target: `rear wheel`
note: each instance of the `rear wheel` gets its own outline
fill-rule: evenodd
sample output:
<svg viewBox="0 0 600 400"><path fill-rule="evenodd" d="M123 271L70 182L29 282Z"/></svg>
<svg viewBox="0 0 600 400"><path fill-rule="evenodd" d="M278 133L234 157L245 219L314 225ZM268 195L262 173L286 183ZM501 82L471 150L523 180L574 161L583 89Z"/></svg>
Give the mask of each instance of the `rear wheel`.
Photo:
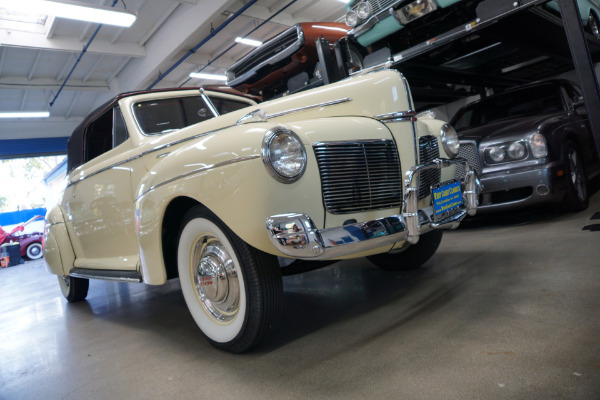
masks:
<svg viewBox="0 0 600 400"><path fill-rule="evenodd" d="M261 342L279 317L282 303L282 280L279 265L275 257L259 251L246 244L212 213L203 207L197 206L188 212L184 218L179 238L177 258L180 282L185 301L193 318L209 342L217 348L234 353L241 353L252 349Z"/></svg>
<svg viewBox="0 0 600 400"><path fill-rule="evenodd" d="M89 287L89 279L70 277L72 276L58 276L59 285L62 293L65 298L70 302L76 302L84 300L87 296Z"/></svg>
<svg viewBox="0 0 600 400"><path fill-rule="evenodd" d="M368 260L378 267L385 270L412 270L418 268L431 258L438 248L441 242L443 235L443 231L439 230L434 230L420 236L419 240L416 244L408 246L405 250L398 252L392 252L368 256Z"/></svg>
<svg viewBox="0 0 600 400"><path fill-rule="evenodd" d="M566 169L565 173L567 181L565 186L567 186L565 196L562 202L563 209L572 212L586 210L589 204L589 198L586 178L580 153L575 144L571 141L567 141L564 146L564 157L566 164Z"/></svg>

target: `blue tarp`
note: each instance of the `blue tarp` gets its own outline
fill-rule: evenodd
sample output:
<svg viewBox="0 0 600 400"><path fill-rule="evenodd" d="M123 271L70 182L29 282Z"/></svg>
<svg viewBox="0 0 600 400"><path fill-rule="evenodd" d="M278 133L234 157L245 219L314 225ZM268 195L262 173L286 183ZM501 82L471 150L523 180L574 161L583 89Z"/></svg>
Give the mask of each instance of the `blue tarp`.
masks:
<svg viewBox="0 0 600 400"><path fill-rule="evenodd" d="M20 223L25 222L37 215L46 216L46 208L37 208L35 209L25 210L12 212L0 213L0 226L14 225Z"/></svg>

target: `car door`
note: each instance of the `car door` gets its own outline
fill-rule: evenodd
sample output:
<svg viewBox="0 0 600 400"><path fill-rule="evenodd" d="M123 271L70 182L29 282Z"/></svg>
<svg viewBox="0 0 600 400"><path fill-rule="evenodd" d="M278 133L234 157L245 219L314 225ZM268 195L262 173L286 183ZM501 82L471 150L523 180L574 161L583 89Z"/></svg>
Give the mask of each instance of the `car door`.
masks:
<svg viewBox="0 0 600 400"><path fill-rule="evenodd" d="M135 228L133 193L131 185L131 172L129 156L131 149L131 143L119 106L113 106L89 124L85 129L83 140L83 164L69 174L69 185L64 198L64 208L68 215L68 227L76 256L75 267L121 270L135 270L139 261Z"/></svg>

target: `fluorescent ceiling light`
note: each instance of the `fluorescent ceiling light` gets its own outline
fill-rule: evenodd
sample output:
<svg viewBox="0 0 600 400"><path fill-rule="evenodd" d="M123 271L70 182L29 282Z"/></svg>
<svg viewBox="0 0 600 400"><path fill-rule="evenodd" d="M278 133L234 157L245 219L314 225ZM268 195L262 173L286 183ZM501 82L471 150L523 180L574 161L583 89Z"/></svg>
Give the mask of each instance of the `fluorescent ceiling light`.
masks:
<svg viewBox="0 0 600 400"><path fill-rule="evenodd" d="M49 117L50 113L47 111L43 111L45 112L0 112L0 118L44 118Z"/></svg>
<svg viewBox="0 0 600 400"><path fill-rule="evenodd" d="M126 11L117 11L109 7L91 6L86 3L64 0L60 2L44 0L0 0L0 8L26 13L33 13L54 16L61 18L79 20L88 22L126 27L130 27L136 21L136 14Z"/></svg>
<svg viewBox="0 0 600 400"><path fill-rule="evenodd" d="M209 80L226 81L226 76L222 75L203 73L191 73L188 75L192 78L203 79Z"/></svg>
<svg viewBox="0 0 600 400"><path fill-rule="evenodd" d="M261 41L245 38L240 37L236 37L235 40L235 42L244 44L256 47L258 47L262 45L262 43Z"/></svg>

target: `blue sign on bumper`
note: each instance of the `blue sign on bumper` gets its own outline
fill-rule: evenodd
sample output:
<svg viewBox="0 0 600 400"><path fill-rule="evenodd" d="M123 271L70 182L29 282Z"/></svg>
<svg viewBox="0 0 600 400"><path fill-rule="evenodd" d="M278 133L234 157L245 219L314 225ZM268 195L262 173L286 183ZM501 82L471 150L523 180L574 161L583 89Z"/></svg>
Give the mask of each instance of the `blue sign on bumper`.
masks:
<svg viewBox="0 0 600 400"><path fill-rule="evenodd" d="M459 208L462 204L462 195L461 186L458 181L450 181L432 187L432 194L434 214L434 219L437 221L453 214L459 210Z"/></svg>

